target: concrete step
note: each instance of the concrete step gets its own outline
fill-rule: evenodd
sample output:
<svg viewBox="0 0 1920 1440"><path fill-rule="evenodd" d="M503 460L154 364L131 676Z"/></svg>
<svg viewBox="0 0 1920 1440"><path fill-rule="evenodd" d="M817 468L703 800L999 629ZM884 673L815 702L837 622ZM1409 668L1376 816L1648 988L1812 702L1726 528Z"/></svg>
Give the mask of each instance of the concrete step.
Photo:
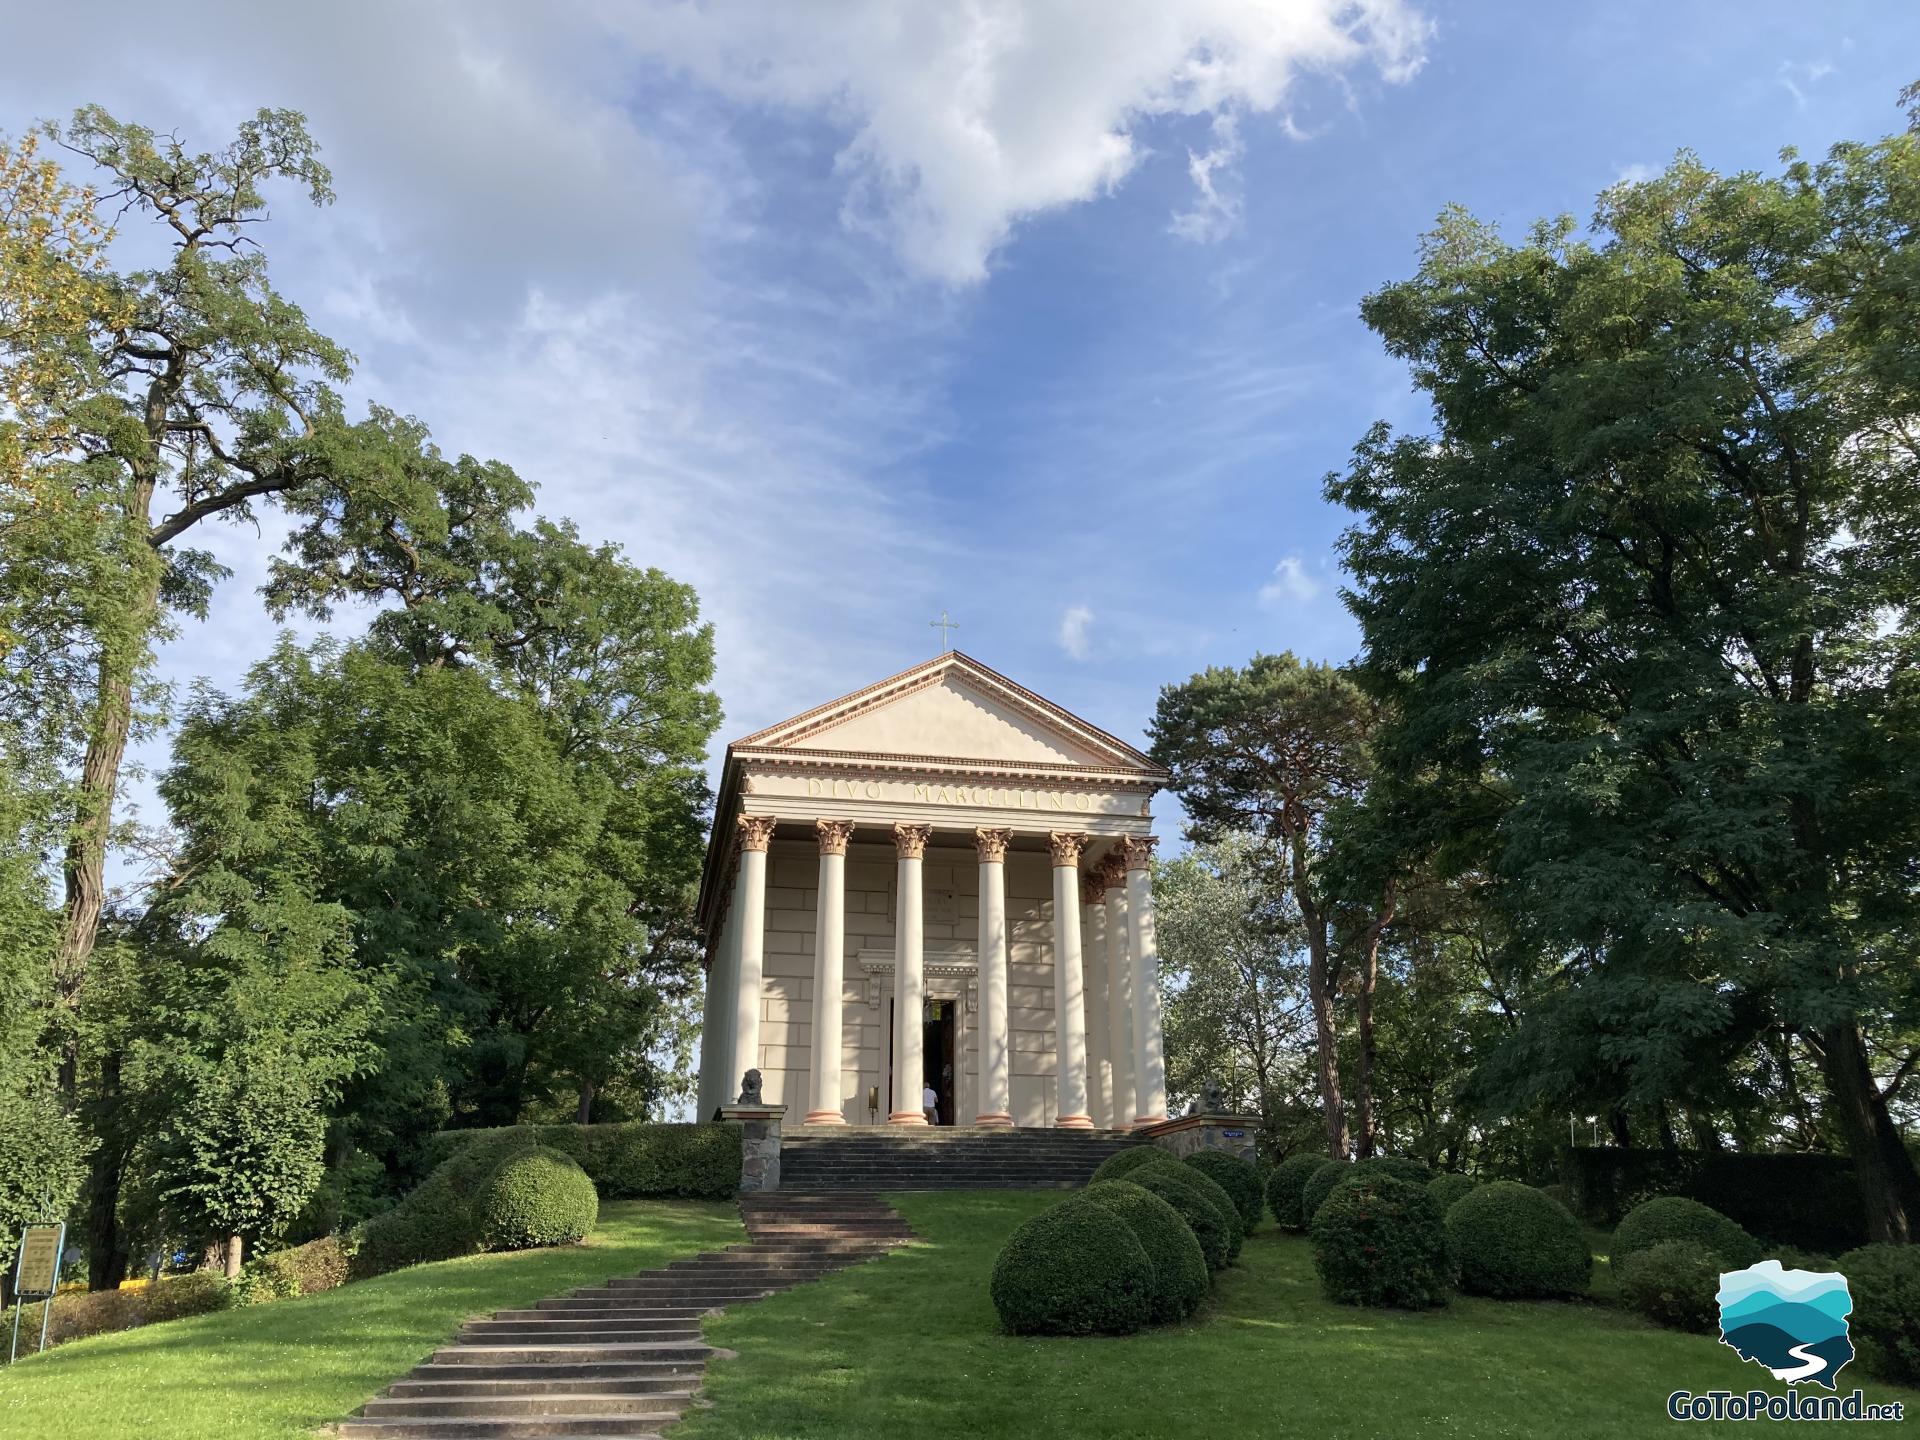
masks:
<svg viewBox="0 0 1920 1440"><path fill-rule="evenodd" d="M435 1397L393 1397L370 1400L362 1409L363 1418L439 1418L450 1416L486 1419L519 1416L650 1416L657 1422L677 1418L692 1397L691 1390L661 1391L641 1395L575 1391L570 1388L536 1395Z"/></svg>
<svg viewBox="0 0 1920 1440"><path fill-rule="evenodd" d="M470 1366L583 1363L630 1361L706 1361L712 1350L702 1343L672 1342L624 1342L543 1346L460 1345L434 1350L429 1363L445 1366Z"/></svg>
<svg viewBox="0 0 1920 1440"><path fill-rule="evenodd" d="M608 1379L588 1376L554 1379L538 1379L397 1381L386 1393L390 1397L423 1399L471 1397L482 1398L567 1394L636 1395L657 1393L690 1394L703 1373L703 1367L662 1367L659 1373L625 1374Z"/></svg>
<svg viewBox="0 0 1920 1440"><path fill-rule="evenodd" d="M359 1418L338 1422L333 1433L344 1440L380 1440L381 1436L395 1440L534 1440L553 1436L622 1437L626 1440L659 1440L660 1429L677 1417L585 1416L473 1418L469 1417Z"/></svg>
<svg viewBox="0 0 1920 1440"><path fill-rule="evenodd" d="M404 1383L463 1383L477 1381L536 1381L547 1384L588 1380L643 1380L662 1377L696 1377L704 1372L705 1358L699 1361L675 1362L640 1362L597 1360L554 1360L458 1364L426 1363L413 1368Z"/></svg>

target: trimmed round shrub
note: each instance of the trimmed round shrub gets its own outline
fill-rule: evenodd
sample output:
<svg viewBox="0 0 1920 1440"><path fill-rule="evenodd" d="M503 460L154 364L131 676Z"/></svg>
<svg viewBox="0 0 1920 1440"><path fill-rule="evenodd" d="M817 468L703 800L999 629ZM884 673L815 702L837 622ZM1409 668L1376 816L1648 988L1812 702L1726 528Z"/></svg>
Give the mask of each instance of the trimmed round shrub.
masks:
<svg viewBox="0 0 1920 1440"><path fill-rule="evenodd" d="M1219 1183L1200 1171L1169 1158L1166 1166L1141 1167L1152 1171L1167 1170L1184 1177L1191 1184L1198 1187L1223 1215L1228 1229L1228 1262L1232 1263L1241 1251L1245 1230L1240 1211L1233 1198ZM1141 1172L1135 1171L1136 1180Z"/></svg>
<svg viewBox="0 0 1920 1440"><path fill-rule="evenodd" d="M1443 1211L1448 1246L1458 1268L1460 1288L1472 1293L1502 1298L1542 1298L1584 1294L1591 1278L1592 1257L1578 1224L1566 1210L1538 1189L1512 1181L1499 1181L1476 1188Z"/></svg>
<svg viewBox="0 0 1920 1440"><path fill-rule="evenodd" d="M1153 1270L1153 1287L1150 1299L1150 1322L1163 1323L1184 1319L1196 1309L1209 1291L1211 1279L1204 1255L1191 1227L1172 1205L1144 1187L1125 1180L1093 1182L1081 1193L1086 1200L1111 1212L1129 1226L1147 1254Z"/></svg>
<svg viewBox="0 0 1920 1440"><path fill-rule="evenodd" d="M1394 1178L1421 1185L1428 1184L1436 1174L1430 1166L1420 1161L1398 1156L1375 1155L1355 1162L1356 1168L1364 1172L1384 1174Z"/></svg>
<svg viewBox="0 0 1920 1440"><path fill-rule="evenodd" d="M493 1250L514 1250L580 1243L591 1232L598 1214L598 1194L585 1172L572 1158L557 1150L537 1148L509 1158L491 1176L477 1206L483 1246Z"/></svg>
<svg viewBox="0 0 1920 1440"><path fill-rule="evenodd" d="M1161 1159L1171 1159L1169 1153L1156 1145L1144 1144L1129 1147L1116 1152L1100 1164L1091 1177L1095 1181L1126 1179L1137 1166Z"/></svg>
<svg viewBox="0 0 1920 1440"><path fill-rule="evenodd" d="M1252 1162L1222 1150L1212 1149L1199 1151L1185 1157L1184 1163L1219 1184L1233 1202L1242 1223L1243 1233L1251 1234L1262 1218L1264 1201L1259 1175Z"/></svg>
<svg viewBox="0 0 1920 1440"><path fill-rule="evenodd" d="M1614 1231L1610 1252L1613 1265L1620 1266L1624 1259L1663 1241L1678 1240L1692 1241L1715 1253L1724 1263L1723 1269L1739 1269L1752 1265L1762 1258L1762 1247L1746 1230L1724 1215L1696 1201L1676 1196L1667 1196L1648 1200L1627 1213Z"/></svg>
<svg viewBox="0 0 1920 1440"><path fill-rule="evenodd" d="M1849 1318L1850 1335L1860 1344L1869 1369L1882 1377L1908 1385L1920 1385L1920 1246L1879 1243L1853 1249L1838 1258L1837 1269L1846 1276L1854 1307Z"/></svg>
<svg viewBox="0 0 1920 1440"><path fill-rule="evenodd" d="M1302 1191L1308 1179L1322 1166L1332 1163L1326 1156L1313 1153L1297 1153L1287 1157L1273 1170L1266 1184L1265 1197L1277 1223L1285 1229L1298 1230L1305 1228L1302 1213Z"/></svg>
<svg viewBox="0 0 1920 1440"><path fill-rule="evenodd" d="M1657 1242L1615 1262L1621 1296L1628 1307L1656 1323L1679 1330L1704 1333L1717 1329L1720 1278L1724 1262L1720 1255L1695 1239L1670 1239Z"/></svg>
<svg viewBox="0 0 1920 1440"><path fill-rule="evenodd" d="M1205 1177L1175 1162L1169 1164L1137 1167L1129 1182L1146 1189L1166 1202L1180 1215L1195 1236L1209 1271L1217 1271L1229 1265L1233 1251L1233 1226L1237 1221L1224 1212L1231 1210L1230 1202L1224 1205L1204 1188Z"/></svg>
<svg viewBox="0 0 1920 1440"><path fill-rule="evenodd" d="M1301 1205L1302 1228L1310 1230L1313 1218L1338 1183L1354 1173L1351 1162L1328 1159L1309 1175L1302 1188Z"/></svg>
<svg viewBox="0 0 1920 1440"><path fill-rule="evenodd" d="M1021 1224L1008 1240L997 1259L991 1279L991 1296L1005 1331L1018 1335L1128 1334L1143 1328L1151 1312L1156 1275L1148 1253L1127 1222L1105 1207L1077 1195Z"/></svg>
<svg viewBox="0 0 1920 1440"><path fill-rule="evenodd" d="M1377 1172L1347 1175L1316 1212L1310 1226L1315 1263L1326 1298L1339 1303L1423 1309L1446 1305L1453 1277L1442 1213L1425 1186Z"/></svg>
<svg viewBox="0 0 1920 1440"><path fill-rule="evenodd" d="M1428 1183L1428 1188L1445 1214L1454 1203L1478 1187L1478 1182L1463 1174L1448 1172L1436 1175Z"/></svg>

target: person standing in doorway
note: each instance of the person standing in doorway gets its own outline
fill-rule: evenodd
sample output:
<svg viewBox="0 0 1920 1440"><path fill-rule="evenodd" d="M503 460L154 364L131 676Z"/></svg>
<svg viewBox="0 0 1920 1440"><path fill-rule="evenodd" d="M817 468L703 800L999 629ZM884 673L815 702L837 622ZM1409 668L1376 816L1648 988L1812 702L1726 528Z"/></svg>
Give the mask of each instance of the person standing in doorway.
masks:
<svg viewBox="0 0 1920 1440"><path fill-rule="evenodd" d="M939 1125L937 1092L929 1085L923 1087L922 1099L925 1118L929 1125Z"/></svg>

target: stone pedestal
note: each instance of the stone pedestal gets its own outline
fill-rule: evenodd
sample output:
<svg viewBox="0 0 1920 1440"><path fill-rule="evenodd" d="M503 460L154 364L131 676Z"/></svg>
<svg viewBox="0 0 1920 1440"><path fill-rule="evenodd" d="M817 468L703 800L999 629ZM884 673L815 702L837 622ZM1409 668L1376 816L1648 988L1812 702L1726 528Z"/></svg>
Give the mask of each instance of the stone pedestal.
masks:
<svg viewBox="0 0 1920 1440"><path fill-rule="evenodd" d="M1259 1117L1220 1113L1210 1113L1178 1117L1144 1127L1138 1133L1181 1158L1204 1149L1218 1149L1250 1161L1254 1160Z"/></svg>
<svg viewBox="0 0 1920 1440"><path fill-rule="evenodd" d="M716 1114L718 1121L740 1123L743 1133L743 1162L740 1189L742 1193L779 1190L780 1183L781 1132L785 1106L732 1104L719 1107Z"/></svg>

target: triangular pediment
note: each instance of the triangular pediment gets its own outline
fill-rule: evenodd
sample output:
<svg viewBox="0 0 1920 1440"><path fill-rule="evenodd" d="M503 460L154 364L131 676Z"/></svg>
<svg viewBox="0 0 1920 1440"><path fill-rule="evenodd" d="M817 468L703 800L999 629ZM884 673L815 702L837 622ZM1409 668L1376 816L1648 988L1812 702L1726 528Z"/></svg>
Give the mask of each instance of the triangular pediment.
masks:
<svg viewBox="0 0 1920 1440"><path fill-rule="evenodd" d="M1017 768L1122 770L1157 777L1158 767L1132 747L1026 690L959 652L950 652L906 672L736 742L734 749L802 755L861 755L900 760L923 759L931 763L976 762Z"/></svg>

